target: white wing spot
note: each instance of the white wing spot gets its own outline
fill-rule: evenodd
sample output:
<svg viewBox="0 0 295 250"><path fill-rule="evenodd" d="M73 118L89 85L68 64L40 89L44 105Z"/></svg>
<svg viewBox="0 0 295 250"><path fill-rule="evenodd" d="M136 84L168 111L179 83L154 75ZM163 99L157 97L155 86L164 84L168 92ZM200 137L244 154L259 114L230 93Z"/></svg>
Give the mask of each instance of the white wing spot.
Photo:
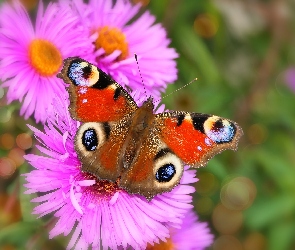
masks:
<svg viewBox="0 0 295 250"><path fill-rule="evenodd" d="M205 138L205 141L206 145L211 146L211 142L209 138Z"/></svg>
<svg viewBox="0 0 295 250"><path fill-rule="evenodd" d="M81 94L85 94L87 91L87 87L83 87L79 89L79 93Z"/></svg>

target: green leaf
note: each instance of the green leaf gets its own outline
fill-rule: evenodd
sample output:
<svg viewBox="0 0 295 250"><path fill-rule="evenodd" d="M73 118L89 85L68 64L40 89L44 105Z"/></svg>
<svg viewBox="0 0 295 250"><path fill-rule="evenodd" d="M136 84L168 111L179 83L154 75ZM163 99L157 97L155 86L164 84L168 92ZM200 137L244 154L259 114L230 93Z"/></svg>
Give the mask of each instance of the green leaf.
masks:
<svg viewBox="0 0 295 250"><path fill-rule="evenodd" d="M192 28L191 29L184 25L181 30L181 37L176 41L179 45L180 52L181 56L185 56L193 65L199 69L202 75L200 80L204 80L206 83L215 85L220 82L220 75L213 58L207 47L202 40L202 39L195 34Z"/></svg>
<svg viewBox="0 0 295 250"><path fill-rule="evenodd" d="M245 224L253 229L261 229L268 226L275 221L283 218L287 214L292 214L295 209L295 200L294 195L281 194L280 196L276 196L271 199L267 199L260 196L258 201L252 205L249 209L245 211Z"/></svg>
<svg viewBox="0 0 295 250"><path fill-rule="evenodd" d="M285 221L277 222L270 228L268 236L269 242L269 250L290 250L291 248L292 243L294 239L295 226L293 222L289 220Z"/></svg>
<svg viewBox="0 0 295 250"><path fill-rule="evenodd" d="M27 242L28 238L30 238L33 233L37 231L40 226L40 224L38 223L28 222L20 221L22 222L15 223L11 225L0 230L0 245L8 244L8 243L19 246L23 246L24 247L26 242ZM26 249L25 248L21 248L24 249Z"/></svg>
<svg viewBox="0 0 295 250"><path fill-rule="evenodd" d="M216 176L219 180L222 180L228 176L228 173L225 167L224 162L223 162L218 159L214 159L216 158L212 159L211 159L206 167L206 170L210 172Z"/></svg>

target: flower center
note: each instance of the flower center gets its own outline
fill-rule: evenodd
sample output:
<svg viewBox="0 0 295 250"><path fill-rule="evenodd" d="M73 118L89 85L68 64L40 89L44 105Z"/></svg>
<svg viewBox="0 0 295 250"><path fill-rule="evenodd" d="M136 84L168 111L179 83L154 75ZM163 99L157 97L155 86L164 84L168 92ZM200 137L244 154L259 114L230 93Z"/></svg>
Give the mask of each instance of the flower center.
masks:
<svg viewBox="0 0 295 250"><path fill-rule="evenodd" d="M128 44L126 40L126 36L117 28L111 28L107 26L104 27L98 29L98 37L95 42L95 46L97 50L101 48L103 48L106 54L107 55L113 54L112 53L116 50L120 50L122 55L118 56L118 60L123 60L127 58L128 54Z"/></svg>
<svg viewBox="0 0 295 250"><path fill-rule="evenodd" d="M51 76L56 75L56 74L59 70L62 64L62 57L60 52L56 46L52 43L46 40L42 39L34 39L29 46L29 56L31 64L40 75L45 76Z"/></svg>
<svg viewBox="0 0 295 250"><path fill-rule="evenodd" d="M112 197L117 191L122 190L118 185L116 181L115 183L105 180L100 180L96 178L96 177L89 173L82 173L82 179L87 180L94 180L96 181L95 184L87 187L86 186L84 191L85 191L92 195L93 197L97 197L100 199L105 199L107 200L112 198Z"/></svg>
<svg viewBox="0 0 295 250"><path fill-rule="evenodd" d="M156 244L156 242L153 246L149 244L148 243L146 250L171 250L175 249L171 239L170 237L166 242L160 241L160 243Z"/></svg>

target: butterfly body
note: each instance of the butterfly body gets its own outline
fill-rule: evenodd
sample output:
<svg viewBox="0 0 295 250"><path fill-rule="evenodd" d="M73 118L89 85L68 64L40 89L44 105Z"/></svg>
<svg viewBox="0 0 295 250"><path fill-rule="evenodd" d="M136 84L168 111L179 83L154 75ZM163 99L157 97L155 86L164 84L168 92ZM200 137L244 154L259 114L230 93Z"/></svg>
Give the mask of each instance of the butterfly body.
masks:
<svg viewBox="0 0 295 250"><path fill-rule="evenodd" d="M178 185L182 175L185 163L195 167L204 166L210 158L226 149L236 150L238 141L242 133L241 128L234 122L227 119L211 115L178 111L173 111L155 114L152 98L149 98L139 107L125 89L97 67L79 58L67 58L64 63L64 67L59 76L69 85L68 89L71 103L69 107L72 118L83 122L76 135L75 147L82 165L82 171L90 173L100 179L115 182L121 187L131 193L138 193L145 196L149 200L159 193L168 192Z"/></svg>
<svg viewBox="0 0 295 250"><path fill-rule="evenodd" d="M149 130L153 124L153 120L154 116L153 111L154 107L151 99L147 100L149 101L144 102L142 106L136 110L130 118L129 126L129 130L121 150L122 156L123 154L121 161L124 163L122 164L125 169L129 168L139 152L140 152L140 148L144 141L148 138L149 134Z"/></svg>

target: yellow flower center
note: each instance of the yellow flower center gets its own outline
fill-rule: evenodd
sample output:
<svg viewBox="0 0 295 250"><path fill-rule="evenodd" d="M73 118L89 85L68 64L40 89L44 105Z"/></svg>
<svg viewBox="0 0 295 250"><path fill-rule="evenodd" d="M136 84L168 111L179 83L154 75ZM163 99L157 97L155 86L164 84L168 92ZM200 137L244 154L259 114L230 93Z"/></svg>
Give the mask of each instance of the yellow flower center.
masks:
<svg viewBox="0 0 295 250"><path fill-rule="evenodd" d="M98 37L95 42L95 46L97 50L101 48L103 48L106 54L107 55L113 54L112 53L116 50L120 50L122 55L118 56L118 60L123 60L127 58L128 54L128 44L126 40L126 36L117 28L111 28L107 26L104 27L98 29Z"/></svg>
<svg viewBox="0 0 295 250"><path fill-rule="evenodd" d="M153 247L152 245L148 244L146 250L173 250L174 248L174 246L170 237L166 242L160 241L160 243L156 244L155 243Z"/></svg>
<svg viewBox="0 0 295 250"><path fill-rule="evenodd" d="M56 75L56 74L59 70L62 64L62 57L60 52L56 46L52 43L46 40L42 39L34 39L29 46L29 56L31 64L40 75L45 76L51 76Z"/></svg>

